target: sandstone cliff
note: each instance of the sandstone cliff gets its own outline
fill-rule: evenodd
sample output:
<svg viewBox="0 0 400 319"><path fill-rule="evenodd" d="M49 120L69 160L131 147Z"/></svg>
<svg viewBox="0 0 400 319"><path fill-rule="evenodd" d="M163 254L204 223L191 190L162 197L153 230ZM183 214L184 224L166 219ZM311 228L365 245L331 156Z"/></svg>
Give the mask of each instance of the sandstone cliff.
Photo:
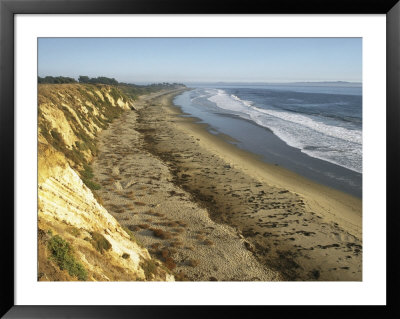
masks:
<svg viewBox="0 0 400 319"><path fill-rule="evenodd" d="M116 87L103 85L64 84L59 85L39 85L38 92L38 280L89 280L112 281L149 280L170 281L175 279L158 261L152 259L147 250L140 245L129 230L122 227L107 211L101 204L101 200L95 193L100 186L93 180L90 163L96 152L96 135L125 110L134 110L134 101Z"/></svg>

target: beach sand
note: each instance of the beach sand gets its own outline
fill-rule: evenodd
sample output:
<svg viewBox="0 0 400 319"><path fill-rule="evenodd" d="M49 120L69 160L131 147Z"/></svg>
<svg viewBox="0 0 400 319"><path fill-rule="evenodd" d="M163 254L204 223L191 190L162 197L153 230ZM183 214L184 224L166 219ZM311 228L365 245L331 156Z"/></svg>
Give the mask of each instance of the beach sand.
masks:
<svg viewBox="0 0 400 319"><path fill-rule="evenodd" d="M197 281L264 281L287 280L362 281L362 207L360 199L310 181L281 167L264 163L256 156L240 149L229 143L229 137L214 135L208 132L206 125L196 123L196 119L182 116L179 108L172 105L172 99L178 92L163 92L142 97L135 106L136 111L127 111L99 136L99 156L92 162L96 179L102 186L98 193L107 209L124 226L128 227L150 252L154 256L160 259L182 279Z"/></svg>

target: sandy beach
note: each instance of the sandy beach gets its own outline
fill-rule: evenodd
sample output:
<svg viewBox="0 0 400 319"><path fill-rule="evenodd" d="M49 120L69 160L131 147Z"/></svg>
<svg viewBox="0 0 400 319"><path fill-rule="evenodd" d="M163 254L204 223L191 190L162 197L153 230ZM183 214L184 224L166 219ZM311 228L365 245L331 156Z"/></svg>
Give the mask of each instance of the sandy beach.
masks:
<svg viewBox="0 0 400 319"><path fill-rule="evenodd" d="M149 250L150 254L158 258L181 279L197 281L272 281L281 280L362 281L362 205L360 199L310 181L281 167L264 163L256 156L226 142L230 137L210 134L206 125L196 123L196 119L182 116L182 112L172 104L172 98L180 92L162 92L142 97L136 104L134 111L127 111L98 136L99 153L93 163L95 179L102 187L97 193L102 200L105 208L124 226L130 229L138 240Z"/></svg>

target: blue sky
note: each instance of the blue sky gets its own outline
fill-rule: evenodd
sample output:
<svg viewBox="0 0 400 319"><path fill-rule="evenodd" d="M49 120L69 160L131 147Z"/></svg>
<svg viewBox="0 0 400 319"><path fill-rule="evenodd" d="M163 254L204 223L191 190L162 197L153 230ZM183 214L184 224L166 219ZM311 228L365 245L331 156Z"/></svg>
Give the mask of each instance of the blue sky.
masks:
<svg viewBox="0 0 400 319"><path fill-rule="evenodd" d="M216 82L220 81L233 82L281 82L304 81L339 81L362 82L362 38L356 38L39 38L38 43L38 64L39 76L67 76L77 78L80 74L92 77L102 76L113 77L122 82L134 83L155 82Z"/></svg>

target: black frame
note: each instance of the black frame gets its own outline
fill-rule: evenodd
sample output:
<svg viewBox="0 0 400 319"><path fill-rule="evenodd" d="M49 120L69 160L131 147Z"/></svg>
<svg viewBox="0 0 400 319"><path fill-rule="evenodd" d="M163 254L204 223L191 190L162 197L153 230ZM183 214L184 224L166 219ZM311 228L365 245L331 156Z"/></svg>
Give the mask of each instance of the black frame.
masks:
<svg viewBox="0 0 400 319"><path fill-rule="evenodd" d="M362 315L384 318L400 317L396 290L400 283L399 276L395 274L400 263L395 259L400 237L396 228L398 224L396 199L397 191L396 183L399 178L397 166L400 161L398 136L400 136L399 113L400 99L400 68L399 64L400 50L400 2L393 0L289 0L257 2L250 0L243 3L204 0L198 1L171 0L167 1L160 0L0 0L1 38L0 65L0 171L1 181L7 186L2 192L1 241L1 304L0 315L10 318L125 318L136 317L140 318L189 317L200 317L236 315L246 317L250 311L264 311L268 315L290 315L311 317L318 312L323 312L323 316L344 318ZM386 14L387 24L387 132L387 169L387 306L313 306L292 306L288 307L268 306L229 307L223 306L66 306L14 306L14 246L10 243L14 243L14 150L14 14L40 14L58 14L147 14L221 14L237 13L256 14L300 14L304 13L323 14Z"/></svg>

